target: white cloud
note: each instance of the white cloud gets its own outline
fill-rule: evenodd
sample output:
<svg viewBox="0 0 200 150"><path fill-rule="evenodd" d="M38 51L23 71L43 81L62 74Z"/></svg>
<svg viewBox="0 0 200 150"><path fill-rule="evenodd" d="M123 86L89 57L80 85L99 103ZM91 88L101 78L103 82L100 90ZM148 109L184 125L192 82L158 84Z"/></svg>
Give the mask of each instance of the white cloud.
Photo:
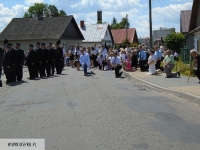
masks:
<svg viewBox="0 0 200 150"><path fill-rule="evenodd" d="M55 3L59 1L57 0L51 0L51 3Z"/></svg>
<svg viewBox="0 0 200 150"><path fill-rule="evenodd" d="M27 12L28 7L26 7L22 5L18 5L18 4L14 6L10 9L6 7L2 4L0 4L0 11L1 9L0 14L0 33L3 30L12 19L13 18L22 18L25 12L26 10Z"/></svg>
<svg viewBox="0 0 200 150"><path fill-rule="evenodd" d="M171 5L164 7L157 7L152 9L153 16L153 20L155 20L159 19L161 21L169 21L174 22L175 20L179 20L180 18L180 11L183 10L190 10L192 5L192 2L188 2L184 4Z"/></svg>
<svg viewBox="0 0 200 150"><path fill-rule="evenodd" d="M89 3L92 7L93 5L93 1L96 2L93 0L81 0L80 2L70 5L71 8L80 8L81 9L83 7L87 6Z"/></svg>
<svg viewBox="0 0 200 150"><path fill-rule="evenodd" d="M45 1L43 0L26 0L23 2L29 6L33 5L35 3L43 3ZM54 1L56 0L51 0Z"/></svg>

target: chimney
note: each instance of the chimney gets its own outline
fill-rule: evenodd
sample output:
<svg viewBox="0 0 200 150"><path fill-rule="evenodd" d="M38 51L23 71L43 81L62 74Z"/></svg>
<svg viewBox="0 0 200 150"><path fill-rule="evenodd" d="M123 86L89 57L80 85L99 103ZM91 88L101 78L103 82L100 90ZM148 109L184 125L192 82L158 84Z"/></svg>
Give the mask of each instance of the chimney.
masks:
<svg viewBox="0 0 200 150"><path fill-rule="evenodd" d="M80 26L82 29L85 25L84 26L84 21L82 19L80 22Z"/></svg>
<svg viewBox="0 0 200 150"><path fill-rule="evenodd" d="M37 18L38 20L42 20L43 18L43 12L38 12L37 14Z"/></svg>
<svg viewBox="0 0 200 150"><path fill-rule="evenodd" d="M102 12L103 11L99 10L97 12L97 24L101 24L102 22Z"/></svg>

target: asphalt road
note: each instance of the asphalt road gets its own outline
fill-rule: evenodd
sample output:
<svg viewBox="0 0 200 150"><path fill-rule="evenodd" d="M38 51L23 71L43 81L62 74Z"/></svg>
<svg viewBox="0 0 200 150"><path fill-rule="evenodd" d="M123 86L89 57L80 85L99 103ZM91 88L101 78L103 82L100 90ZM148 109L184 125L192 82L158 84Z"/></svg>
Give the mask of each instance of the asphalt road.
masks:
<svg viewBox="0 0 200 150"><path fill-rule="evenodd" d="M127 78L114 78L114 71L105 71L93 70L96 74L95 76L85 77L82 71L77 71L71 68L66 68L63 75L60 75L53 78L31 81L24 79L23 83L10 86L4 84L0 91L0 138L44 138L47 150L200 150L200 109L199 105L152 88L145 85L136 80L130 80ZM25 78L27 77L27 72L25 72Z"/></svg>

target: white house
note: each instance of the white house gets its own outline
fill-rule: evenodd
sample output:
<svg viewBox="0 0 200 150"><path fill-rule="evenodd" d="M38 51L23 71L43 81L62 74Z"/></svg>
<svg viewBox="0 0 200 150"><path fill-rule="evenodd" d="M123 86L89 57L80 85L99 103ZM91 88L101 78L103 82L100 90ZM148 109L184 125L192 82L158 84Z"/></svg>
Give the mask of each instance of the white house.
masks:
<svg viewBox="0 0 200 150"><path fill-rule="evenodd" d="M113 38L112 33L110 27L108 23L92 24L85 24L84 21L80 21L80 25L79 26L80 30L84 37L84 41L83 39L82 44L85 47L90 47L94 45L95 42L98 47L98 45L102 45L113 46Z"/></svg>

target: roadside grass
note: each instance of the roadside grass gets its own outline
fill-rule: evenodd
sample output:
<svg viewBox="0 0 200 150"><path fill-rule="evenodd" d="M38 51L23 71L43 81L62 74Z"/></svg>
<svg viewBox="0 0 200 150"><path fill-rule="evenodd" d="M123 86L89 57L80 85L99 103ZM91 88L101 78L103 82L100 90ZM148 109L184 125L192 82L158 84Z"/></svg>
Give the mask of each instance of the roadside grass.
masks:
<svg viewBox="0 0 200 150"><path fill-rule="evenodd" d="M175 66L173 70L171 71L175 72L180 71L181 75L184 76L188 76L189 75L191 71L190 66L190 64L186 64L182 62L181 57L179 57L179 61L175 61ZM194 77L196 76L194 73L193 67L192 70L191 76ZM162 61L161 66L163 66L163 62Z"/></svg>

